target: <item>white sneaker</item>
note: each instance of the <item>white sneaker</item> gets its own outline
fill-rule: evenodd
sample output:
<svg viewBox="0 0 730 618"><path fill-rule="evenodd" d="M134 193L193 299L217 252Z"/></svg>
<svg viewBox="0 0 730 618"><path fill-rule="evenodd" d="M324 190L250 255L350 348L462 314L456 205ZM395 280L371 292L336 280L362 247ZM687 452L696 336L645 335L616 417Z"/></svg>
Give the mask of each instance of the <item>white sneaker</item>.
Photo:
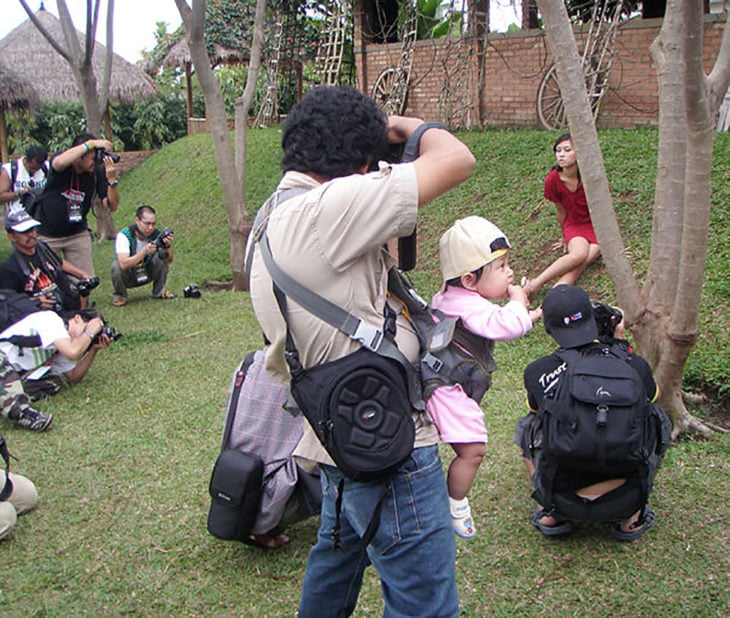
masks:
<svg viewBox="0 0 730 618"><path fill-rule="evenodd" d="M456 500L449 498L453 529L456 534L463 538L473 538L476 534L467 497L461 500Z"/></svg>

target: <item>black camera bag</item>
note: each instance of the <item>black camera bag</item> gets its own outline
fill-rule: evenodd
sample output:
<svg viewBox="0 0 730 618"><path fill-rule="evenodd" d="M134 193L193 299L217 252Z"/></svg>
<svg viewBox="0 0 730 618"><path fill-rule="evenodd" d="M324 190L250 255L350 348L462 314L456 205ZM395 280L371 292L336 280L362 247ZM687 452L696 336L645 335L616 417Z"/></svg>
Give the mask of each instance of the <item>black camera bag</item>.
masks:
<svg viewBox="0 0 730 618"><path fill-rule="evenodd" d="M211 503L207 523L208 532L219 539L247 542L260 507L262 495L263 461L254 455L233 449L225 449L219 455L213 469L209 488Z"/></svg>
<svg viewBox="0 0 730 618"><path fill-rule="evenodd" d="M412 452L415 436L415 425L411 414L412 408L408 399L406 378L397 362L363 347L345 357L305 370L300 365L292 372L291 393L322 444L344 475L356 481L366 481L384 477L394 472Z"/></svg>
<svg viewBox="0 0 730 618"><path fill-rule="evenodd" d="M263 461L255 455L228 448L229 441L241 388L248 370L254 359L254 351L245 357L239 368L231 397L222 443L222 450L215 463L209 485L211 501L207 522L208 532L218 538L225 540L236 540L250 544L250 532L258 514L263 492Z"/></svg>
<svg viewBox="0 0 730 618"><path fill-rule="evenodd" d="M416 370L384 332L369 325L293 279L279 267L273 257L264 225L256 233L264 262L274 284L274 293L285 322L287 314L287 297L361 344L361 348L347 356L307 369L303 368L287 323L286 358L291 374L291 393L325 449L344 475L355 481L366 481L385 478L397 470L414 449L415 425L411 412L423 409L420 382Z"/></svg>

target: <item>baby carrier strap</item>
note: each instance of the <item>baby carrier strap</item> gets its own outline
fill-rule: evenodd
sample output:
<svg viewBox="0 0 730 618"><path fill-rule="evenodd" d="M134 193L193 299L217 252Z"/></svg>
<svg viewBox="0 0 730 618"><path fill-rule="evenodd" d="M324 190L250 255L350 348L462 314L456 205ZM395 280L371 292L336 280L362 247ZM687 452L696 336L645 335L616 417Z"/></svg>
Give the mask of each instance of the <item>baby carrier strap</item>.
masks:
<svg viewBox="0 0 730 618"><path fill-rule="evenodd" d="M402 303L405 309L405 314L419 337L421 348L419 361L424 400L427 400L437 387L456 384L460 384L466 395L479 403L491 384L491 374L498 368L493 357L494 341L480 336L468 330L461 319L448 317L441 311L432 307L420 297L406 274L394 267L389 273L389 293Z"/></svg>

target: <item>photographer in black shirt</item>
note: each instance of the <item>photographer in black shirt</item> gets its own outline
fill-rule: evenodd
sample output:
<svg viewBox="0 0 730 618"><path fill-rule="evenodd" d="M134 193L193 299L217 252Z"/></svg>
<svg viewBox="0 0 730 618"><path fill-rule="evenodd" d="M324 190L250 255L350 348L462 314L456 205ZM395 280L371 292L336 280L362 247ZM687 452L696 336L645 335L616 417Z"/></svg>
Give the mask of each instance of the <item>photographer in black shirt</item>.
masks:
<svg viewBox="0 0 730 618"><path fill-rule="evenodd" d="M98 279L70 262L62 259L45 243L38 239L37 232L40 223L21 209L10 213L6 219L5 228L14 249L10 257L0 264L0 288L14 290L34 298L41 309L50 310L60 313L77 311L86 307L90 290L98 285ZM75 284L72 283L71 276L79 281Z"/></svg>
<svg viewBox="0 0 730 618"><path fill-rule="evenodd" d="M111 153L112 145L109 141L84 133L75 138L70 148L52 158L47 182L43 192L36 202L30 214L40 222L39 237L55 251L90 275L94 274L89 227L87 217L96 196L113 212L118 208L119 201L117 173Z"/></svg>

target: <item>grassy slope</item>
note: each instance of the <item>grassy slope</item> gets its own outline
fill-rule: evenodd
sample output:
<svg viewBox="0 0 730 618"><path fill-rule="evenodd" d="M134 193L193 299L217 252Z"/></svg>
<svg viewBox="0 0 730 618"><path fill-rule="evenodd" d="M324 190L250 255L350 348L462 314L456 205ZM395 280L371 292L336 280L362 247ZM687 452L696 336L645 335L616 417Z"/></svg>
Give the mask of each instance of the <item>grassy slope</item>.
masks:
<svg viewBox="0 0 730 618"><path fill-rule="evenodd" d="M314 519L297 526L290 547L274 554L217 541L205 533L208 478L218 447L229 377L243 353L261 344L247 294L205 293L200 300L150 301L147 290L132 291L130 304L123 309L111 308L108 267L113 255L112 242L95 248L96 268L104 282L92 298L124 337L98 359L87 380L40 406L56 415L52 431L37 436L0 421L0 429L19 458L13 468L34 478L42 495L40 509L22 518L13 537L1 545L0 606L5 616L292 616L308 551L317 530ZM604 529L585 527L567 541L549 542L529 527L530 491L510 436L515 421L524 411L520 372L526 363L552 347L539 327L523 340L497 346L498 373L484 403L491 437L488 454L471 495L479 536L473 542L459 542L458 573L464 615L721 616L729 612L726 499L730 491L730 439L721 436L705 443L686 440L671 449L658 478L652 502L660 518L656 527L639 545L614 544ZM420 271L415 278L426 296L437 288L436 237L457 216L475 213L490 217L511 236L516 273L534 272L549 259L544 253L558 234L552 209L540 199L543 176L551 163L547 133L497 131L465 136L478 158L478 167L470 182L422 213ZM159 221L176 231L176 256L169 287L180 294L184 285L228 277L228 233L209 137L201 134L168 146L121 180L123 204L115 219L119 227L131 222L135 206L145 202L158 208ZM730 135L718 136L713 196L713 222L702 316L703 334L690 362L690 374L723 385L728 375L728 248L721 234L727 229L729 200L726 172L730 158ZM600 133L620 218L638 273L643 271L648 250L656 134L650 130ZM252 212L278 180L278 138L275 129L251 133L247 201ZM368 574L356 615L371 616L381 609L376 576ZM611 299L611 287L603 267L593 268L582 282L596 296ZM3 240L0 257L9 251Z"/></svg>

